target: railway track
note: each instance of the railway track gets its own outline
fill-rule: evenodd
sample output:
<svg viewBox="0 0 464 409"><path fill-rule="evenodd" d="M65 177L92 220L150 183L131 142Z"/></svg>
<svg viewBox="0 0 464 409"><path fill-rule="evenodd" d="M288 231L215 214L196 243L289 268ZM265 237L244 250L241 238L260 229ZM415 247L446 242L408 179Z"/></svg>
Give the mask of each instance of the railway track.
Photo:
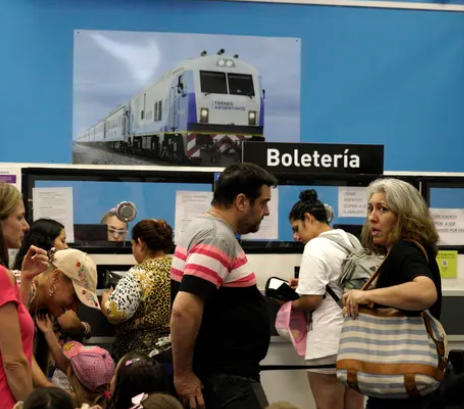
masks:
<svg viewBox="0 0 464 409"><path fill-rule="evenodd" d="M150 158L143 155L131 154L130 156L125 154L108 150L102 147L84 145L75 143L73 146L73 164L115 165L140 165L179 166L179 164L154 158ZM201 166L226 166L236 162L236 158L224 156L221 159L221 163L206 162L204 161Z"/></svg>

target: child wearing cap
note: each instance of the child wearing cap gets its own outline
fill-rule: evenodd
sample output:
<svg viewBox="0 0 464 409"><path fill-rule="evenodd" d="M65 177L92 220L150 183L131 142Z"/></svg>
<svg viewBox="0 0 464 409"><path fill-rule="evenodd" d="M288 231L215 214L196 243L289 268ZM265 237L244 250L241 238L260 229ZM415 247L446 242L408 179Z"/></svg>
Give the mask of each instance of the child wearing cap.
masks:
<svg viewBox="0 0 464 409"><path fill-rule="evenodd" d="M91 405L99 405L103 409L107 407L108 401L110 396L109 392L110 384L112 378L115 370L115 364L108 351L97 346L85 346L76 341L71 341L67 343L61 348L54 333L52 324L48 315L37 316L37 325L44 334L52 355L57 367L67 375L72 391L78 405L81 406L85 403Z"/></svg>
<svg viewBox="0 0 464 409"><path fill-rule="evenodd" d="M50 260L49 268L42 274L34 278L30 286L31 295L29 305L29 312L35 318L39 312L46 312L56 319L70 310L77 311L80 304L95 309L100 309L96 291L98 277L95 262L85 253L76 249L63 249L49 254ZM40 367L45 373L54 368L49 366L49 353L45 344L40 337L36 337L35 356ZM34 384L41 385L45 375L39 371L33 371ZM54 379L60 378L64 381L66 377L58 371L54 371ZM22 291L26 292L26 287L22 282Z"/></svg>

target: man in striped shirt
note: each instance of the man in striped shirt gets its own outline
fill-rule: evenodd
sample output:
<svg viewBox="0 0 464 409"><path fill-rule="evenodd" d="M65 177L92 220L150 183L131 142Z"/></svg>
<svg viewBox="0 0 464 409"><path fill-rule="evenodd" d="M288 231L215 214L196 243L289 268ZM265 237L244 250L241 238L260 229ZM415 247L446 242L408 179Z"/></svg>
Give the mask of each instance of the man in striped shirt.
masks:
<svg viewBox="0 0 464 409"><path fill-rule="evenodd" d="M270 340L271 323L266 301L256 286L256 278L247 261L247 257L236 238L237 234L257 232L264 217L269 215L268 204L271 198L271 188L277 186L277 180L265 170L253 164L242 163L229 166L221 175L216 185L210 211L194 220L176 248L171 271L173 305L171 323L171 334L174 363L174 383L180 397L193 408L206 406L207 409L262 409L268 404L259 380L259 363L266 356Z"/></svg>

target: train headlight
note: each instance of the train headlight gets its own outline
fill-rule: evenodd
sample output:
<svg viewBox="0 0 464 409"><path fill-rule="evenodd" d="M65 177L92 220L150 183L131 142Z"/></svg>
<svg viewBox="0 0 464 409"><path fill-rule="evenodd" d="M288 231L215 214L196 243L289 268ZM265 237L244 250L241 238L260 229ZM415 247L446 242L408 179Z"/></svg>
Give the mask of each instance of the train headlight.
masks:
<svg viewBox="0 0 464 409"><path fill-rule="evenodd" d="M249 117L248 121L250 126L255 126L257 122L257 115L256 111L249 111L248 117Z"/></svg>
<svg viewBox="0 0 464 409"><path fill-rule="evenodd" d="M220 67L226 67L230 68L235 67L235 61L231 59L226 59L222 58L217 61L217 65Z"/></svg>
<svg viewBox="0 0 464 409"><path fill-rule="evenodd" d="M204 123L208 123L209 119L209 109L207 108L201 108L200 111L200 122Z"/></svg>

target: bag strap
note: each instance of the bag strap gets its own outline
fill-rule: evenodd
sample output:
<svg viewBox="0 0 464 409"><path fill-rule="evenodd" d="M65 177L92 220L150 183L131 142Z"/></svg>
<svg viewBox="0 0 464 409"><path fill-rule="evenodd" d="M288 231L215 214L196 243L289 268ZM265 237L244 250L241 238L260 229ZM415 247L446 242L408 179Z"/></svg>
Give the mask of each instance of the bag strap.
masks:
<svg viewBox="0 0 464 409"><path fill-rule="evenodd" d="M364 248L357 238L353 234L345 232L347 235L350 242L354 249L359 250L363 250Z"/></svg>
<svg viewBox="0 0 464 409"><path fill-rule="evenodd" d="M383 266L389 255L389 253L387 253L387 254L380 266L378 267L376 271L369 279L361 289L361 291L362 291L366 290L379 275ZM429 262L429 258L427 253L424 247L418 242L412 239L406 239L404 240L412 242L417 245L424 255L427 261L428 264Z"/></svg>
<svg viewBox="0 0 464 409"><path fill-rule="evenodd" d="M363 291L367 289L372 283L375 279L377 279L379 275L384 264L388 257L388 252L386 256L380 265L375 272L368 280L361 289L361 291Z"/></svg>
<svg viewBox="0 0 464 409"><path fill-rule="evenodd" d="M425 257L427 262L428 264L429 262L429 258L428 254L425 249L422 245L422 244L415 240L411 239L405 239L405 241L408 241L414 243L421 251Z"/></svg>
<svg viewBox="0 0 464 409"><path fill-rule="evenodd" d="M359 249L362 249L362 246L359 246L359 243L355 236L350 233L346 233L348 238L350 242L350 247L343 238L340 238L333 235L322 236L334 242L346 250L350 254ZM326 291L334 300L338 305L341 300L330 286L326 284Z"/></svg>
<svg viewBox="0 0 464 409"><path fill-rule="evenodd" d="M437 353L439 358L439 364L437 370L437 379L441 381L444 379L446 367L447 367L448 359L446 355L446 350L444 341L437 339L432 328L431 322L434 318L430 315L428 311L424 311L421 315L423 317L427 332L432 339L436 346ZM415 240L411 239L404 239L407 241L414 243L420 249L424 256L429 265L429 258L428 254L422 244Z"/></svg>
<svg viewBox="0 0 464 409"><path fill-rule="evenodd" d="M361 289L363 291L367 289L372 283L375 279L377 279L386 260L387 260L389 254L388 252L386 256L384 259L381 264L377 269L375 273L371 276ZM429 262L429 258L427 253L425 249L419 242L412 239L406 239L404 240L412 242L417 245L424 255L427 261L428 264Z"/></svg>
<svg viewBox="0 0 464 409"><path fill-rule="evenodd" d="M350 254L354 251L355 251L355 247L352 244L351 239L350 240L350 244L352 245L349 245L341 238L335 237L332 235L325 235L321 237L323 237L330 240L335 243L342 247L344 249Z"/></svg>
<svg viewBox="0 0 464 409"><path fill-rule="evenodd" d="M383 261L376 271L369 279L366 283L360 290L364 290L369 287L372 283L379 275L384 264L388 257L389 253L387 253L387 254ZM428 264L429 262L429 258L427 253L424 247L418 242L412 239L406 239L404 240L412 242L417 245L424 255L427 261Z"/></svg>
<svg viewBox="0 0 464 409"><path fill-rule="evenodd" d="M373 281L378 277L381 271L381 268L386 259L388 255L388 253L381 265L377 268L376 272L371 276L365 284L360 290L363 291L370 286ZM340 305L339 303L341 299L337 296L333 290L327 284L326 289L327 293L334 299L336 303ZM370 305L369 307L371 308L374 306ZM343 310L344 310L344 307L340 306Z"/></svg>
<svg viewBox="0 0 464 409"><path fill-rule="evenodd" d="M321 237L323 237L330 240L335 243L337 244L345 250L350 254L356 249L351 238L349 234L347 233L350 243L350 245L347 244L343 238L340 238L333 235L325 235ZM340 302L340 299L329 285L326 285L326 292L334 299L337 304Z"/></svg>
<svg viewBox="0 0 464 409"><path fill-rule="evenodd" d="M326 292L334 299L336 303L339 303L340 299L336 294L332 288L328 285L326 285Z"/></svg>
<svg viewBox="0 0 464 409"><path fill-rule="evenodd" d="M434 318L430 316L428 312L423 312L422 314L427 332L435 344L437 352L439 359L439 364L437 370L437 380L441 381L444 379L447 365L448 363L448 358L446 355L446 351L445 344L444 340L438 340L436 337L432 328L431 322Z"/></svg>

